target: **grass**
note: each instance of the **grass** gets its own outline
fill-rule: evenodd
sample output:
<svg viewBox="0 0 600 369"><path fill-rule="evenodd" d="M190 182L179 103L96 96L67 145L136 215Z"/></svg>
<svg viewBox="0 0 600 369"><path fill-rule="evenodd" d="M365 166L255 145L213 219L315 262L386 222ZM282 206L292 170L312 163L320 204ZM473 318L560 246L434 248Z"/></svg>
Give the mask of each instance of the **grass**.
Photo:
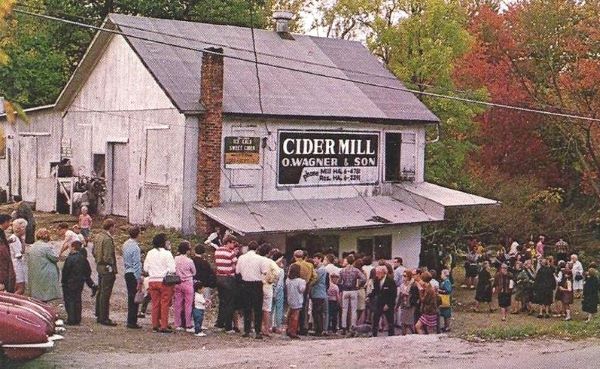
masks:
<svg viewBox="0 0 600 369"><path fill-rule="evenodd" d="M600 338L600 316L596 316L593 320L586 324L587 314L581 311L581 299L576 299L571 308L573 320L567 322L557 317L546 319L539 319L534 315L528 315L523 313L515 315L510 314L507 321L502 321L495 295L492 304L495 312L477 313L473 311L475 290L460 288L464 277L464 271L462 267L457 267L453 273L455 277L455 288L453 294L453 315L451 335L471 341L477 341L520 340L532 338L549 338L574 340L592 338Z"/></svg>
<svg viewBox="0 0 600 369"><path fill-rule="evenodd" d="M581 321L573 321L567 322L561 321L541 322L538 324L533 323L519 324L511 324L504 326L493 326L485 328L476 329L458 334L458 337L468 340L474 341L479 340L489 340L493 341L502 340L521 340L531 338L548 338L574 340L592 338L600 338L600 320L596 319L588 323Z"/></svg>
<svg viewBox="0 0 600 369"><path fill-rule="evenodd" d="M474 341L519 340L544 337L573 340L591 338L600 338L600 316L595 318L589 323L585 323L586 314L581 312L581 299L576 299L572 307L573 321L565 322L559 318L541 319L523 314L509 316L506 322L502 322L499 311L491 313L477 313L473 312L475 290L459 288L464 278L464 269L460 266L453 271L455 282L455 288L453 294L453 301L452 336ZM161 227L147 226L140 236L140 243L143 249L147 250L151 248L152 237L161 232L166 233L175 254L178 244L184 239L192 242L193 245L204 240L204 236L197 236L185 237L177 230ZM78 218L68 215L35 212L37 228L45 227L55 231L58 224L64 222L74 226ZM117 231L115 235L115 243L119 252L122 244L128 237L127 230L129 225L124 218L113 217L117 223ZM93 231L99 231L103 218L94 216ZM11 213L15 208L11 205L0 205L0 213ZM208 248L207 258L211 261L213 256L212 249ZM58 235L53 231L53 239L59 241ZM493 304L496 304L495 298Z"/></svg>
<svg viewBox="0 0 600 369"><path fill-rule="evenodd" d="M190 241L193 246L205 239L204 235L197 235L185 236L180 232L172 228L160 227L147 225L139 237L140 244L143 250L148 250L152 248L152 240L155 235L162 232L166 234L168 239L171 243L173 253L176 253L177 247L181 241L186 240ZM51 233L53 241L60 241L57 231L57 226L61 223L66 223L73 227L78 221L78 217L66 214L34 212L36 223L36 229L45 228L49 229ZM120 253L121 246L128 238L128 230L130 226L127 222L125 218L111 216L109 217L115 220L117 225L114 237L117 252ZM101 216L93 216L92 234L100 231L102 222L105 218ZM15 208L14 204L4 204L0 206L0 213L5 213L10 214Z"/></svg>

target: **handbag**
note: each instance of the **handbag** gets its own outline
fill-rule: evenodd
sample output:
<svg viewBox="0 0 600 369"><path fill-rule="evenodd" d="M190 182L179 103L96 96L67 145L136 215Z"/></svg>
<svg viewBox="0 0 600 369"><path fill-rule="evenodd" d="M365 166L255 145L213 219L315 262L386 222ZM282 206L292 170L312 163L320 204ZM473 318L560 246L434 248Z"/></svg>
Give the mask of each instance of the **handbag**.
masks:
<svg viewBox="0 0 600 369"><path fill-rule="evenodd" d="M181 278L176 274L171 274L169 273L168 275L167 273L163 279L163 284L170 286L180 284L181 282Z"/></svg>
<svg viewBox="0 0 600 369"><path fill-rule="evenodd" d="M450 308L451 306L451 302L450 295L448 294L440 294L439 296L440 300L440 304L439 307L442 308Z"/></svg>
<svg viewBox="0 0 600 369"><path fill-rule="evenodd" d="M578 272L575 276L575 281L580 281L584 279L583 275L579 273Z"/></svg>
<svg viewBox="0 0 600 369"><path fill-rule="evenodd" d="M139 304L143 303L145 296L144 292L142 291L137 291L135 296L134 298L134 302L135 304Z"/></svg>

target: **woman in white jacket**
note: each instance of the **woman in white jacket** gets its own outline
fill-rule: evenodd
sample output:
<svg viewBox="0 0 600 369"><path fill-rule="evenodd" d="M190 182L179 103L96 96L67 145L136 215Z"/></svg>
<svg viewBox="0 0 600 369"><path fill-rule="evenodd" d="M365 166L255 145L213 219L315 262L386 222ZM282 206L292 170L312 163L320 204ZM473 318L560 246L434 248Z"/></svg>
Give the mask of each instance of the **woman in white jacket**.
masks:
<svg viewBox="0 0 600 369"><path fill-rule="evenodd" d="M578 259L578 256L575 254L571 255L571 260L573 264L572 272L573 274L573 290L575 299L581 297L584 284L584 270L582 264Z"/></svg>
<svg viewBox="0 0 600 369"><path fill-rule="evenodd" d="M171 252L167 248L167 237L163 232L153 237L153 244L154 248L148 252L144 262L144 270L148 275L148 290L151 297L152 307L151 311L153 332L172 333L168 325L169 315L169 308L173 294L174 286L163 283L164 277L168 274L174 274L176 271L175 261Z"/></svg>

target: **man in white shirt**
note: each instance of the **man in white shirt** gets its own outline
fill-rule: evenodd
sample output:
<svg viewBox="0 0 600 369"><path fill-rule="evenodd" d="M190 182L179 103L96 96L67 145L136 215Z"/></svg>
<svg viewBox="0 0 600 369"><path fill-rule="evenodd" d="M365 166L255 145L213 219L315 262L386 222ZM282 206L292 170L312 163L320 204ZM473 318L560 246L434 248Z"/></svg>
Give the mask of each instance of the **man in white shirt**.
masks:
<svg viewBox="0 0 600 369"><path fill-rule="evenodd" d="M266 258L255 253L259 245L253 241L248 244L248 252L239 257L236 266L236 274L240 275L242 280L240 293L244 302L244 337L249 337L251 328L251 314L254 314L255 339L262 339L262 316L263 294L263 280L268 270L268 266Z"/></svg>
<svg viewBox="0 0 600 369"><path fill-rule="evenodd" d="M329 276L334 275L339 275L341 268L337 267L334 263L335 259L335 255L331 254L327 254L324 259L323 264Z"/></svg>

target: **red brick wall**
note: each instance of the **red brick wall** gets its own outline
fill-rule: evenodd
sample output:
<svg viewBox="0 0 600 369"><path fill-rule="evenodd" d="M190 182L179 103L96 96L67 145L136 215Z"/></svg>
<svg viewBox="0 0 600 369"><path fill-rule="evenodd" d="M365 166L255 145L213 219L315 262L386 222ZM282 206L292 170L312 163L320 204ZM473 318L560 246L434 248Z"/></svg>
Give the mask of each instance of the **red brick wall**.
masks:
<svg viewBox="0 0 600 369"><path fill-rule="evenodd" d="M197 203L202 207L217 207L220 203L221 158L222 142L223 68L223 49L207 48L210 53L204 52L202 57L201 78L201 97L200 101L205 111L200 121L200 129L198 137L198 149L197 192ZM209 218L197 211L196 216L196 227L198 232L210 233L212 223Z"/></svg>

